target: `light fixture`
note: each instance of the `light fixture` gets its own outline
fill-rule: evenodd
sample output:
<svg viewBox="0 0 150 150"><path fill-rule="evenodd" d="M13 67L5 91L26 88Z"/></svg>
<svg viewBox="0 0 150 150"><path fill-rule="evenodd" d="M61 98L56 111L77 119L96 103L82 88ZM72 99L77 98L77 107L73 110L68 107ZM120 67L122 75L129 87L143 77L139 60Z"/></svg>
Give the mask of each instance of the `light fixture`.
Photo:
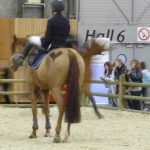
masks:
<svg viewBox="0 0 150 150"><path fill-rule="evenodd" d="M129 43L125 45L127 46L125 47L129 48L133 48L133 44Z"/></svg>
<svg viewBox="0 0 150 150"><path fill-rule="evenodd" d="M143 48L145 46L143 44L139 43L137 43L136 47L139 48Z"/></svg>

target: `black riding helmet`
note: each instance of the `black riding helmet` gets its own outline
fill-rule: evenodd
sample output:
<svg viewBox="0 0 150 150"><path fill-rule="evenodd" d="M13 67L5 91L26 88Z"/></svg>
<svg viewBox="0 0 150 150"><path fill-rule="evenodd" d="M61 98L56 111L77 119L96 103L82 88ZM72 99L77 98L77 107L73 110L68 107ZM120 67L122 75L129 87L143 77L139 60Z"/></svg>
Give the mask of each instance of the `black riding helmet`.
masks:
<svg viewBox="0 0 150 150"><path fill-rule="evenodd" d="M52 10L55 12L60 13L65 10L63 9L65 8L63 0L53 0L51 4Z"/></svg>

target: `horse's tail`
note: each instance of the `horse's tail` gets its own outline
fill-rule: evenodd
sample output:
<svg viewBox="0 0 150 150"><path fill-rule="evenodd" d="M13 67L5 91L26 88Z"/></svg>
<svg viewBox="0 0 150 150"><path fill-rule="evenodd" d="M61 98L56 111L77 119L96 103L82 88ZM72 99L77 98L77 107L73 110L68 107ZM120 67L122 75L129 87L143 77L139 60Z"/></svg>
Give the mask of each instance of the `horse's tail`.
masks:
<svg viewBox="0 0 150 150"><path fill-rule="evenodd" d="M90 84L92 75L90 67L91 62L91 58L92 56L97 54L101 54L104 50L103 46L97 43L93 40L91 43L90 47L87 47L87 52L82 55L83 58L85 63L85 68L84 81L83 83L82 90L85 94L85 95L89 97L92 104L95 112L98 117L98 118L102 118L103 117L98 110L96 103L94 99L91 94L90 88Z"/></svg>
<svg viewBox="0 0 150 150"><path fill-rule="evenodd" d="M67 86L67 98L66 102L65 117L66 122L71 123L77 123L81 121L80 103L79 96L79 70L78 63L76 57L73 53L69 51L70 64L69 65L68 81Z"/></svg>

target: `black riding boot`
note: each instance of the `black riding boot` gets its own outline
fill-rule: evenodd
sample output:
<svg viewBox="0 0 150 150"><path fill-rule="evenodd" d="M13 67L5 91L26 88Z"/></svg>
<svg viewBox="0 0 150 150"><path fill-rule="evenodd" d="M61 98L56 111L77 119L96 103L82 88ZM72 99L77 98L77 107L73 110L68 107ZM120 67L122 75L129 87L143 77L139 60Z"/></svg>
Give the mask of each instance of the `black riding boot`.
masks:
<svg viewBox="0 0 150 150"><path fill-rule="evenodd" d="M33 44L29 41L27 41L24 48L23 52L24 58L27 56L33 46L35 46L35 44Z"/></svg>

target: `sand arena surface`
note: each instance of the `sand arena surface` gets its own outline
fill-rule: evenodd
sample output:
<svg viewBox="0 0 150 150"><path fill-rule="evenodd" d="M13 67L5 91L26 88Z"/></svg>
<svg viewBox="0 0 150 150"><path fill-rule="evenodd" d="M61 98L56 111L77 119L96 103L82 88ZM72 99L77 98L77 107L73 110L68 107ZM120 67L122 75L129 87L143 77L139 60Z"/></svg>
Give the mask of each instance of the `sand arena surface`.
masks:
<svg viewBox="0 0 150 150"><path fill-rule="evenodd" d="M68 143L61 143L59 144L53 143L53 139L55 132L55 126L58 112L56 107L51 108L51 122L52 124L51 137L48 138L44 137L45 130L44 125L45 127L45 120L44 116L41 112L41 110L38 110L39 125L39 129L37 133L38 138L34 139L29 139L28 137L32 130L32 123L31 108L8 108L0 107L0 150L150 150L150 114L142 114L138 113L121 111L107 110L102 109L101 112L104 116L104 119L98 120L94 113L92 108L82 108L82 122L78 124L71 125L71 135ZM62 132L61 136L63 139L66 127L66 124L63 122Z"/></svg>

